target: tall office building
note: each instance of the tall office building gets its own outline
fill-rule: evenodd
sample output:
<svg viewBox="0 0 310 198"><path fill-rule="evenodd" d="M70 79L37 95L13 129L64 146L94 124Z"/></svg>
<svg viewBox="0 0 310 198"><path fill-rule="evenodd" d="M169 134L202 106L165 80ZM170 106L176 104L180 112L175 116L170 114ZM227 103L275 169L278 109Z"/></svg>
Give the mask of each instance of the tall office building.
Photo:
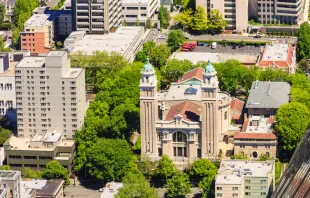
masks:
<svg viewBox="0 0 310 198"><path fill-rule="evenodd" d="M251 18L257 18L260 23L265 24L299 24L303 22L303 14L305 1L303 0L250 0L249 3L249 14Z"/></svg>
<svg viewBox="0 0 310 198"><path fill-rule="evenodd" d="M208 14L211 10L218 9L227 23L227 25L226 29L229 30L236 30L239 32L245 32L247 31L248 21L248 0L196 0L196 7L200 6L204 8Z"/></svg>
<svg viewBox="0 0 310 198"><path fill-rule="evenodd" d="M24 57L15 68L16 82L16 93L17 113L18 135L20 137L32 137L39 132L47 132L48 129L53 129L64 134L64 138L72 138L76 130L82 126L87 107L86 103L85 86L85 74L84 69L78 68L70 68L70 59L66 51L51 51L44 57Z"/></svg>
<svg viewBox="0 0 310 198"><path fill-rule="evenodd" d="M309 178L310 166L310 157L309 153L310 143L310 125L309 125L300 142L291 159L287 169L282 176L280 181L272 197L275 198L310 198L310 182Z"/></svg>
<svg viewBox="0 0 310 198"><path fill-rule="evenodd" d="M72 0L73 27L76 27L77 31L81 30L91 34L101 34L107 32L114 27L118 27L122 22L122 1L120 0Z"/></svg>

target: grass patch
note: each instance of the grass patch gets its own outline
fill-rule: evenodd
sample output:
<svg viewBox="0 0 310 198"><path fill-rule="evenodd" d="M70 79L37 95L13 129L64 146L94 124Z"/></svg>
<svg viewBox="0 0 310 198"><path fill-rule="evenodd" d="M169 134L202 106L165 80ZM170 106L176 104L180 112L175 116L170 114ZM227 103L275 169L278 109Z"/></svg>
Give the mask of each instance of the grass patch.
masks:
<svg viewBox="0 0 310 198"><path fill-rule="evenodd" d="M276 161L275 166L275 185L277 186L280 180L282 165L283 164L279 161Z"/></svg>

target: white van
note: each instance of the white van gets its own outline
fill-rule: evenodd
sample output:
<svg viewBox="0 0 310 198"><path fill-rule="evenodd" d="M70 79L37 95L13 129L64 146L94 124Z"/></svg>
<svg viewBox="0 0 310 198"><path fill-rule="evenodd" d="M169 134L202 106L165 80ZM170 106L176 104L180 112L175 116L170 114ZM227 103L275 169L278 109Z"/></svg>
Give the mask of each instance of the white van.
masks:
<svg viewBox="0 0 310 198"><path fill-rule="evenodd" d="M211 46L212 49L216 49L216 47L217 43L215 42L213 42Z"/></svg>

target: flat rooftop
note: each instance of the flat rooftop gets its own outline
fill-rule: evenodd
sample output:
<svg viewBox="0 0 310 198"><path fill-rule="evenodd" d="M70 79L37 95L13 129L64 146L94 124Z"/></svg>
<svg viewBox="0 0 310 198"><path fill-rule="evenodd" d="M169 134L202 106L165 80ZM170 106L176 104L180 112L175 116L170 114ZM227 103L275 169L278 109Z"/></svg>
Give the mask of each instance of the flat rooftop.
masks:
<svg viewBox="0 0 310 198"><path fill-rule="evenodd" d="M246 129L246 132L251 133L268 133L272 131L272 122L269 122L269 118L257 116L251 116L253 117L249 118L249 123ZM254 126L253 127L253 122L258 123L258 126ZM252 124L250 124L251 122Z"/></svg>
<svg viewBox="0 0 310 198"><path fill-rule="evenodd" d="M64 182L63 180L59 179L50 180L38 179L32 179L30 180L25 180L21 181L21 185L25 187L25 188L36 189L36 196L38 197L42 197L49 196L47 197L53 196L57 195L56 194L62 186Z"/></svg>
<svg viewBox="0 0 310 198"><path fill-rule="evenodd" d="M5 170L0 170L0 179L11 179L15 177L18 173L20 173L19 171Z"/></svg>
<svg viewBox="0 0 310 198"><path fill-rule="evenodd" d="M171 57L170 59L184 60L188 60L192 62L193 64L197 64L200 61L208 62L209 60L213 63L216 63L220 61L220 55L219 53L215 53L199 52L174 52Z"/></svg>
<svg viewBox="0 0 310 198"><path fill-rule="evenodd" d="M122 4L148 4L149 2L149 0L122 0Z"/></svg>
<svg viewBox="0 0 310 198"><path fill-rule="evenodd" d="M143 31L143 27L131 27L125 26L127 27L119 27L116 31L115 33L111 33L103 35L85 35L81 40L77 40L76 47L73 48L68 50L72 53L74 53L78 51L84 51L89 55L93 55L91 54L95 51L100 51L104 50L110 52L114 51L120 53L122 56L127 51L129 47L133 47L132 46L139 35L140 31ZM74 32L72 33L71 33L67 39L72 40L73 40L71 36L73 36L77 33Z"/></svg>
<svg viewBox="0 0 310 198"><path fill-rule="evenodd" d="M6 69L4 73L0 73L0 77L15 77L15 68L18 63L19 62L9 62L9 68L7 70Z"/></svg>
<svg viewBox="0 0 310 198"><path fill-rule="evenodd" d="M66 78L77 78L79 75L83 70L83 68L71 68L61 77Z"/></svg>
<svg viewBox="0 0 310 198"><path fill-rule="evenodd" d="M278 108L282 105L288 103L290 98L290 91L291 87L289 83L285 82L271 82L257 81L253 81L252 85L246 105L246 108Z"/></svg>
<svg viewBox="0 0 310 198"><path fill-rule="evenodd" d="M38 68L43 67L45 64L45 57L25 57L17 64L16 68L28 67L32 68L30 67L35 68L33 67Z"/></svg>
<svg viewBox="0 0 310 198"><path fill-rule="evenodd" d="M262 56L262 61L286 61L288 57L289 45L290 44L274 43L272 44L267 44L264 49L263 58Z"/></svg>
<svg viewBox="0 0 310 198"><path fill-rule="evenodd" d="M60 140L61 139L62 133L52 132L48 132L47 133L43 133L43 134L40 133L36 133L34 137L31 140L31 142L56 142Z"/></svg>
<svg viewBox="0 0 310 198"><path fill-rule="evenodd" d="M186 85L172 84L169 89L168 91L160 92L158 94L157 98L159 101L170 100L188 100L201 101L201 85ZM192 87L197 90L196 94L185 94L185 90Z"/></svg>
<svg viewBox="0 0 310 198"><path fill-rule="evenodd" d="M268 177L268 173L272 173L274 165L274 161L273 160L263 161L258 161L236 160L222 160L218 173L216 177L216 185L225 184L241 184L243 179L243 177Z"/></svg>
<svg viewBox="0 0 310 198"><path fill-rule="evenodd" d="M30 26L47 26L52 24L53 23L54 17L52 15L48 14L35 14L33 15L26 21L24 25L25 27L26 28Z"/></svg>

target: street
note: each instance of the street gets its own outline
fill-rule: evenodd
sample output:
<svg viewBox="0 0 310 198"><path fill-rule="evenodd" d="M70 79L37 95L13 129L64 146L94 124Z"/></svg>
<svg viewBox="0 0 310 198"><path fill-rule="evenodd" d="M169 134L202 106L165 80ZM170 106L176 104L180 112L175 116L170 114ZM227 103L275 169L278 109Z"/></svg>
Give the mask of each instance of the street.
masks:
<svg viewBox="0 0 310 198"><path fill-rule="evenodd" d="M290 43L293 43L297 41L297 38L272 38L273 39L272 41L271 38L265 38L264 37L260 38L255 38L246 36L234 35L226 35L220 34L222 35L202 35L194 36L190 39L193 40L233 40L254 41L269 42L273 41L274 39L279 40L286 40Z"/></svg>
<svg viewBox="0 0 310 198"><path fill-rule="evenodd" d="M79 186L67 186L64 190L65 197L82 198L88 197L95 198L99 198L101 194L98 190L100 188L96 189L88 189L78 185Z"/></svg>

